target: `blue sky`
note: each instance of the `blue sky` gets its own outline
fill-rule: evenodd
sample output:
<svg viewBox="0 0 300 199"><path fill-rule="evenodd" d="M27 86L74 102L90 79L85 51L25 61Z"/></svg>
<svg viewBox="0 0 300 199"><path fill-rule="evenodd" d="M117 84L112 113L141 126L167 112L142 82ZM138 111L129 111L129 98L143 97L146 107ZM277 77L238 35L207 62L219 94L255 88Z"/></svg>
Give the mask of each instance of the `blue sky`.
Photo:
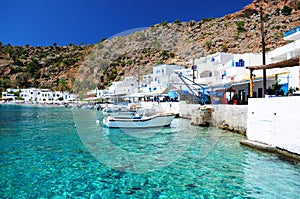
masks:
<svg viewBox="0 0 300 199"><path fill-rule="evenodd" d="M90 44L98 42L103 38L108 38L114 35L127 30L136 28L147 27L165 21L172 22L178 19L181 21L187 21L194 20L199 21L203 18L214 17L220 17L238 11L246 5L252 2L252 0L231 0L227 1L221 0L154 0L4 0L0 2L0 41L4 44L18 45L45 46L51 45L56 42L57 45L80 44Z"/></svg>

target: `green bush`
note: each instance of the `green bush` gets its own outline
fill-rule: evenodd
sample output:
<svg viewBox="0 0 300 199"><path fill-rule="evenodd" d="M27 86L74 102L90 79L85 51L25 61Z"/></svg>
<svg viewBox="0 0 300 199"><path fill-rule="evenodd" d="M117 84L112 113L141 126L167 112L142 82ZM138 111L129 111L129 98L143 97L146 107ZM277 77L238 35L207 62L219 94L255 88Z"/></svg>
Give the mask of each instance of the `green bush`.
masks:
<svg viewBox="0 0 300 199"><path fill-rule="evenodd" d="M4 77L0 79L0 90L5 90L11 86L11 82L9 78Z"/></svg>
<svg viewBox="0 0 300 199"><path fill-rule="evenodd" d="M33 76L34 79L39 79L41 74L41 73L42 72L38 71L34 73Z"/></svg>
<svg viewBox="0 0 300 199"><path fill-rule="evenodd" d="M212 17L208 18L203 18L202 21L204 22L208 22L214 20L212 19L216 19Z"/></svg>
<svg viewBox="0 0 300 199"><path fill-rule="evenodd" d="M226 22L225 25L225 27L231 26L232 23L230 22Z"/></svg>
<svg viewBox="0 0 300 199"><path fill-rule="evenodd" d="M162 61L158 61L160 62L157 62L156 61L155 66L160 65L165 63Z"/></svg>
<svg viewBox="0 0 300 199"><path fill-rule="evenodd" d="M40 69L40 65L38 64L37 60L33 59L32 61L28 63L27 67L27 71L32 74L36 72L36 71Z"/></svg>
<svg viewBox="0 0 300 199"><path fill-rule="evenodd" d="M108 77L109 80L115 80L116 76L116 74L110 74Z"/></svg>
<svg viewBox="0 0 300 199"><path fill-rule="evenodd" d="M175 56L176 55L172 52L170 52L169 55L169 57L174 58Z"/></svg>
<svg viewBox="0 0 300 199"><path fill-rule="evenodd" d="M210 49L212 45L211 41L206 41L205 46L207 50L211 50Z"/></svg>
<svg viewBox="0 0 300 199"><path fill-rule="evenodd" d="M23 100L25 99L21 97L17 97L17 100Z"/></svg>
<svg viewBox="0 0 300 199"><path fill-rule="evenodd" d="M23 48L20 54L23 55L27 55L27 51L24 49Z"/></svg>
<svg viewBox="0 0 300 199"><path fill-rule="evenodd" d="M285 5L281 11L282 14L286 16L291 14L292 8L289 7Z"/></svg>
<svg viewBox="0 0 300 199"><path fill-rule="evenodd" d="M177 19L177 20L174 21L175 24L180 24L181 22L181 21Z"/></svg>
<svg viewBox="0 0 300 199"><path fill-rule="evenodd" d="M133 63L132 59L131 61L130 59L127 63L128 65L132 65Z"/></svg>
<svg viewBox="0 0 300 199"><path fill-rule="evenodd" d="M278 30L282 27L280 25L278 25L274 26L274 28Z"/></svg>
<svg viewBox="0 0 300 199"><path fill-rule="evenodd" d="M162 56L168 56L168 52L165 50L164 49L161 53Z"/></svg>
<svg viewBox="0 0 300 199"><path fill-rule="evenodd" d="M62 61L66 66L70 66L76 63L76 60L72 59L73 58L69 58L67 59L66 59Z"/></svg>
<svg viewBox="0 0 300 199"><path fill-rule="evenodd" d="M228 51L228 47L224 44L223 43L221 47L223 52L227 52Z"/></svg>
<svg viewBox="0 0 300 199"><path fill-rule="evenodd" d="M296 5L296 9L299 10L300 10L300 1L298 1L298 3Z"/></svg>
<svg viewBox="0 0 300 199"><path fill-rule="evenodd" d="M101 42L97 44L99 50L103 49L104 47L103 43L102 45L102 40Z"/></svg>
<svg viewBox="0 0 300 199"><path fill-rule="evenodd" d="M245 22L243 21L240 21L236 22L236 24L238 33L245 32L246 32L246 29L244 27Z"/></svg>
<svg viewBox="0 0 300 199"><path fill-rule="evenodd" d="M162 21L161 24L163 26L165 26L169 23L166 21Z"/></svg>
<svg viewBox="0 0 300 199"><path fill-rule="evenodd" d="M276 8L275 13L275 15L279 15L281 11L281 9L280 8Z"/></svg>
<svg viewBox="0 0 300 199"><path fill-rule="evenodd" d="M263 17L263 21L266 22L270 19L270 15L269 14L265 14Z"/></svg>
<svg viewBox="0 0 300 199"><path fill-rule="evenodd" d="M39 58L43 58L47 56L47 54L43 52L39 54Z"/></svg>
<svg viewBox="0 0 300 199"><path fill-rule="evenodd" d="M117 71L114 67L111 71L112 73L116 73Z"/></svg>

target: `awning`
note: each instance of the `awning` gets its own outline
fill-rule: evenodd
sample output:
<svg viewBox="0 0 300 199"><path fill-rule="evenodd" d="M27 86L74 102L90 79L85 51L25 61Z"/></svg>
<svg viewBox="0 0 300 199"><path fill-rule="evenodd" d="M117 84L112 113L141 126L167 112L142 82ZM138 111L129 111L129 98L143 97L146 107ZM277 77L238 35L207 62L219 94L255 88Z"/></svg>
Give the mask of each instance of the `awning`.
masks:
<svg viewBox="0 0 300 199"><path fill-rule="evenodd" d="M296 57L286 60L270 64L266 65L256 66L247 66L246 68L250 70L257 70L266 69L281 68L290 67L299 66L300 64L300 57Z"/></svg>
<svg viewBox="0 0 300 199"><path fill-rule="evenodd" d="M177 97L178 99L179 95L176 91L169 91L168 94L169 97L172 98L176 98Z"/></svg>
<svg viewBox="0 0 300 199"><path fill-rule="evenodd" d="M129 97L144 97L148 94L144 93L133 93L129 95L126 96Z"/></svg>

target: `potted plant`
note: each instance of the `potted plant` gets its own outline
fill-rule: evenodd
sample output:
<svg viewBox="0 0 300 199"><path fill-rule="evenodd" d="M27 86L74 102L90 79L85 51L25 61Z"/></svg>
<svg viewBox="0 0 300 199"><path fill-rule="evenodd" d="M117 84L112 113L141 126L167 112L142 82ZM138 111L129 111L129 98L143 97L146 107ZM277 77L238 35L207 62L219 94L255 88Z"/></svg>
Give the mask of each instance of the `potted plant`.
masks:
<svg viewBox="0 0 300 199"><path fill-rule="evenodd" d="M288 92L288 96L292 96L293 95L293 91L294 92L296 91L291 87L289 87Z"/></svg>

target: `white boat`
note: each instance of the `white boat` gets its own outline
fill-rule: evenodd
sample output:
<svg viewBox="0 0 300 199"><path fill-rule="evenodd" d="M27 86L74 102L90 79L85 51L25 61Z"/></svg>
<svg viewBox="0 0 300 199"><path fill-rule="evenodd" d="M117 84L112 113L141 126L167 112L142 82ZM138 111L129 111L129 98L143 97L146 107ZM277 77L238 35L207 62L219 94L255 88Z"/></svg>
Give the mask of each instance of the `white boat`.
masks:
<svg viewBox="0 0 300 199"><path fill-rule="evenodd" d="M119 116L111 116L109 115L103 119L103 122L104 126L111 128L144 128L163 127L170 126L171 122L175 118L175 114L173 113L156 113L155 109L139 109L135 114L131 115L131 114Z"/></svg>

